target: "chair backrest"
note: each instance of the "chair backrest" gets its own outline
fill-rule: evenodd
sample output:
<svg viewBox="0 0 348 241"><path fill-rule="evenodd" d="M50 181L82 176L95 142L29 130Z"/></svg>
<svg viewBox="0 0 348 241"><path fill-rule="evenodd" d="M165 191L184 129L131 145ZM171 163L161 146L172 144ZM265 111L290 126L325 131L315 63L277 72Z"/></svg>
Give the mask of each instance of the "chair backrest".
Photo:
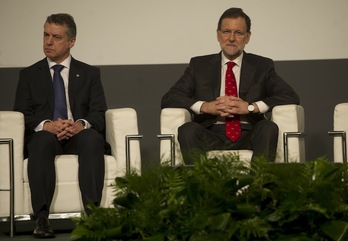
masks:
<svg viewBox="0 0 348 241"><path fill-rule="evenodd" d="M138 135L138 126L137 115L136 111L132 108L120 108L116 109L110 109L106 111L106 141L110 144L111 148L112 155L116 158L118 171L118 175L122 176L126 171L126 167L127 151L126 147L127 143L125 138L130 137L135 137L140 138L140 135ZM129 143L128 149L130 153L129 157L131 165L131 169L141 173L141 159L140 146L139 141L134 141L130 140Z"/></svg>
<svg viewBox="0 0 348 241"><path fill-rule="evenodd" d="M333 145L334 161L335 162L343 162L343 149L344 149L343 145L345 142L345 150L347 150L347 141L345 140L346 136L346 134L348 131L348 103L340 103L335 106L333 116L333 124L334 132L338 132L341 134L337 135L334 135ZM347 153L345 153L345 157L347 160Z"/></svg>
<svg viewBox="0 0 348 241"><path fill-rule="evenodd" d="M305 162L305 139L304 141L305 119L304 108L299 105L289 105L282 105L274 107L272 111L272 115L271 120L275 122L279 126L279 131L277 153L275 162L285 162L286 157L289 162Z"/></svg>
<svg viewBox="0 0 348 241"><path fill-rule="evenodd" d="M23 179L22 175L23 165L24 132L24 118L23 114L19 112L9 111L0 111L0 138L9 138L13 139L14 178L15 202L15 214L23 214ZM9 175L10 171L9 148L7 145L0 145L0 189L10 189L10 180ZM0 217L8 217L10 210L10 193L6 191L0 193Z"/></svg>
<svg viewBox="0 0 348 241"><path fill-rule="evenodd" d="M179 164L183 163L183 159L177 137L178 135L178 127L187 122L192 121L192 117L190 113L186 109L180 108L166 108L162 110L160 116L160 130L161 134L168 135L168 137L161 138L160 145L160 157L161 161L166 161L171 160L172 156L171 153L173 147L175 149L174 154L175 164ZM174 140L173 146L171 145ZM172 138L169 136L172 135Z"/></svg>

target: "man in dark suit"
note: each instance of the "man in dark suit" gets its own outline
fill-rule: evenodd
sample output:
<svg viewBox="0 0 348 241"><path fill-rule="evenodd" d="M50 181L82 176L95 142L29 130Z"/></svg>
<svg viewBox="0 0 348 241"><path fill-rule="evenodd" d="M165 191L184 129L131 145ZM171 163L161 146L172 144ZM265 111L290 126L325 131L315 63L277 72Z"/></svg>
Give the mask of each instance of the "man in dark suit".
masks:
<svg viewBox="0 0 348 241"><path fill-rule="evenodd" d="M79 184L83 203L87 212L86 205L90 203L99 205L101 200L104 176L104 148L106 143L104 139L105 125L105 112L107 108L99 69L76 60L70 54L70 49L74 46L76 39L76 25L72 16L68 14L53 14L48 16L44 25L43 44L43 50L46 58L24 69L20 73L15 99L14 110L22 112L25 117L26 156L28 156L28 175L31 194L32 206L36 220L36 227L33 234L35 238L49 238L54 237L54 233L48 221L49 211L55 188L55 156L61 154L78 154L79 168ZM60 80L62 91L58 95L54 81ZM60 70L56 76L55 70L57 66ZM60 113L56 113L59 106L61 107ZM59 95L64 97L58 100Z"/></svg>
<svg viewBox="0 0 348 241"><path fill-rule="evenodd" d="M178 130L178 139L183 155L186 164L193 164L196 154L215 149L248 149L253 150L253 157L262 156L274 162L277 145L278 129L276 124L266 119L264 114L272 110L273 106L288 104L299 104L299 97L291 87L276 73L273 61L267 58L244 52L245 45L249 42L251 34L250 30L251 24L250 18L239 8L230 8L223 13L219 20L217 30L217 38L222 51L220 53L192 58L184 74L163 97L161 105L162 108L187 108L194 116L194 121L182 125ZM236 89L234 94L227 93L226 85ZM233 131L227 129L231 123L237 123ZM229 84L224 83L228 78ZM233 137L226 136L232 133ZM231 86L233 81L235 87ZM235 62L230 64L227 62Z"/></svg>

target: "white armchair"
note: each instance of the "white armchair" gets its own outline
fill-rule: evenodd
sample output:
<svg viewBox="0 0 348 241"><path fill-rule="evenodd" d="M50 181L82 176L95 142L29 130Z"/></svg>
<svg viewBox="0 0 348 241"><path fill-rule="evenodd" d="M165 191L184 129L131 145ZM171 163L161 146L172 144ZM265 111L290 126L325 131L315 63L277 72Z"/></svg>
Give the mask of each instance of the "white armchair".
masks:
<svg viewBox="0 0 348 241"><path fill-rule="evenodd" d="M11 111L0 111L0 175L0 221L8 221L10 218L11 226L10 235L13 236L14 221L27 220L31 218L32 211L30 191L27 174L27 159L23 161L24 133L24 117L22 113ZM117 176L123 176L127 171L134 170L141 173L141 165L140 146L139 141L131 141L140 139L142 136L138 134L138 130L137 115L135 110L130 108L121 108L119 109L109 109L106 113L106 140L111 146L111 155L105 155L105 173L103 194L101 204L102 207L111 207L114 196L114 191L111 185ZM60 155L56 157L56 173L57 179L54 197L51 205L49 218L69 218L73 216L77 216L84 211L78 184L78 163L76 155Z"/></svg>
<svg viewBox="0 0 348 241"><path fill-rule="evenodd" d="M348 103L341 103L336 105L334 109L333 120L333 130L328 132L328 134L333 136L333 144L334 162L342 163L347 163L347 147L346 134L348 130L348 122L347 124L348 116Z"/></svg>
<svg viewBox="0 0 348 241"><path fill-rule="evenodd" d="M276 162L301 162L305 161L304 137L304 110L302 106L298 105L283 105L274 107L272 113L271 120L278 124L279 130L278 147L277 149ZM158 136L160 140L160 150L161 162L169 161L171 159L171 165L182 164L183 160L177 138L177 128L183 124L192 120L190 113L186 109L176 108L166 108L161 110L160 123L160 128L161 134ZM209 151L208 156L226 155L235 154L239 155L240 160L250 162L252 155L252 150L219 150L217 151Z"/></svg>

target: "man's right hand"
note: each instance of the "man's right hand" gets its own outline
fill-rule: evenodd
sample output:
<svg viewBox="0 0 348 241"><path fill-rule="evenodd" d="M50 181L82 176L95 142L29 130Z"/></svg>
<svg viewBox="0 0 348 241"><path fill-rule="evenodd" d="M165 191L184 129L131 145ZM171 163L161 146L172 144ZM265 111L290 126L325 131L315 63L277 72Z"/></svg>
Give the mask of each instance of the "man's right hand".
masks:
<svg viewBox="0 0 348 241"><path fill-rule="evenodd" d="M68 132L68 128L72 126L73 125L73 121L71 120L63 120L59 118L57 120L52 122L48 121L44 123L43 130L48 131L56 135L58 139L59 140L69 139Z"/></svg>
<svg viewBox="0 0 348 241"><path fill-rule="evenodd" d="M216 99L216 100L208 102L204 102L201 107L201 112L213 115L218 115L224 117L228 117L226 116L232 117L237 114L240 115L248 114L249 112L247 108L249 104L245 101L237 97L229 96L221 96ZM256 107L255 112L256 113L260 110Z"/></svg>
<svg viewBox="0 0 348 241"><path fill-rule="evenodd" d="M217 100L213 100L215 101L205 102L203 103L201 107L201 112L204 113L210 114L213 115L220 115L221 113L221 111L218 111L216 107L217 107L217 102L218 104Z"/></svg>

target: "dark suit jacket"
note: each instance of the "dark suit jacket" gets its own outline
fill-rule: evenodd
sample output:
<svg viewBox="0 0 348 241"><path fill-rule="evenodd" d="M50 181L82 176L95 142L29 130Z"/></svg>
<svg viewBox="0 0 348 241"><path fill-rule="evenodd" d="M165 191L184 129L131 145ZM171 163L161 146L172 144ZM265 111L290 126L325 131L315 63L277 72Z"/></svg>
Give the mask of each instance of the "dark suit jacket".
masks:
<svg viewBox="0 0 348 241"><path fill-rule="evenodd" d="M14 111L19 111L23 113L25 117L26 135L27 136L34 132L35 127L42 121L48 119L53 120L54 102L54 93L51 76L46 58L20 71L19 81L18 82L14 107ZM84 119L91 123L92 127L103 135L105 128L105 112L107 108L103 89L101 81L99 68L88 65L72 58L69 73L69 84L68 88L70 105L73 117L75 121L79 119Z"/></svg>
<svg viewBox="0 0 348 241"><path fill-rule="evenodd" d="M213 101L220 95L221 79L221 51L220 53L192 58L184 74L162 98L161 108L185 108L189 110L192 105L197 101ZM270 107L270 111L275 105L294 104L299 104L299 98L291 86L286 83L275 71L274 63L271 59L244 52L241 71L239 91L239 97L248 102L262 101ZM194 115L194 121L198 122L205 126L213 124L216 120L217 116L205 114ZM249 114L244 117L249 122L254 123L264 118L264 115L256 114Z"/></svg>

